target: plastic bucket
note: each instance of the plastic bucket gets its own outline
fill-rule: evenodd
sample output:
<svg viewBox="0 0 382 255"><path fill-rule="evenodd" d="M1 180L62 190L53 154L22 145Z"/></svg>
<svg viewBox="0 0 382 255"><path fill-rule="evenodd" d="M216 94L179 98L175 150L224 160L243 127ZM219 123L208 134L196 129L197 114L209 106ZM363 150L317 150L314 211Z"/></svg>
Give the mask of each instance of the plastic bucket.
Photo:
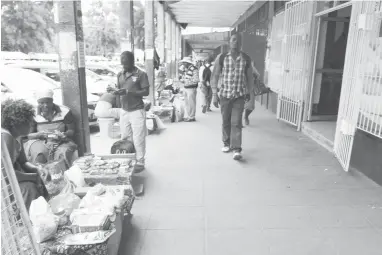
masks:
<svg viewBox="0 0 382 255"><path fill-rule="evenodd" d="M100 133L100 137L104 138L108 138L109 136L109 131L114 123L115 122L114 118L98 118Z"/></svg>

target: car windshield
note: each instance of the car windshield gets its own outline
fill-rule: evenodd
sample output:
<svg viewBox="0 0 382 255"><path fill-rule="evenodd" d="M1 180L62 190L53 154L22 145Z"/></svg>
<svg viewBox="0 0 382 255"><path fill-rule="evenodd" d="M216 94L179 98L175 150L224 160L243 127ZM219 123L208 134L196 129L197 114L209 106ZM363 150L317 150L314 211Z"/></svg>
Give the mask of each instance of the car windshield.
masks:
<svg viewBox="0 0 382 255"><path fill-rule="evenodd" d="M47 77L37 72L30 70L19 68L14 68L2 67L2 83L14 92L24 92L43 89L50 89L54 90L59 88L58 84L54 81Z"/></svg>

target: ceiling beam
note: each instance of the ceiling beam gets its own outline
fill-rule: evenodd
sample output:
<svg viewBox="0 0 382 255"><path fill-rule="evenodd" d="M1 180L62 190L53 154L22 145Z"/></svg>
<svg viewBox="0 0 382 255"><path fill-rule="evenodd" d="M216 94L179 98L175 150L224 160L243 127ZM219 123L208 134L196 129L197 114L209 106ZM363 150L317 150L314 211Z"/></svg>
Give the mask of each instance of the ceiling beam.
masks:
<svg viewBox="0 0 382 255"><path fill-rule="evenodd" d="M234 28L238 26L241 23L249 16L253 14L255 12L263 5L268 1L256 1L246 12L242 14L232 26Z"/></svg>

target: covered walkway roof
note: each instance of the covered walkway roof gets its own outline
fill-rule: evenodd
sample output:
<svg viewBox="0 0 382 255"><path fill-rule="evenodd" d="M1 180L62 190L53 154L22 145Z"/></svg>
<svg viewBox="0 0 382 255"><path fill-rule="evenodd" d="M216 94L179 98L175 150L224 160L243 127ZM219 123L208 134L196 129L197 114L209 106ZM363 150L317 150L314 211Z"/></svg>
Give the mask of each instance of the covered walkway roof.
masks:
<svg viewBox="0 0 382 255"><path fill-rule="evenodd" d="M174 15L178 23L186 23L190 26L207 27L232 27L235 22L239 19L241 15L247 11L256 1L241 1L225 0L213 1L191 0L184 0L180 1L174 1L168 2L168 6L171 11Z"/></svg>
<svg viewBox="0 0 382 255"><path fill-rule="evenodd" d="M167 1L166 4L170 12L171 12L178 23L185 24L190 27L207 27L222 28L233 27L244 18L246 14L253 12L261 6L264 1L258 1L254 0L250 1L220 0L218 1L188 0L183 0L179 1ZM190 36L184 36L185 39L194 50L212 50L228 42L229 33L209 33L211 34L195 35L194 37Z"/></svg>

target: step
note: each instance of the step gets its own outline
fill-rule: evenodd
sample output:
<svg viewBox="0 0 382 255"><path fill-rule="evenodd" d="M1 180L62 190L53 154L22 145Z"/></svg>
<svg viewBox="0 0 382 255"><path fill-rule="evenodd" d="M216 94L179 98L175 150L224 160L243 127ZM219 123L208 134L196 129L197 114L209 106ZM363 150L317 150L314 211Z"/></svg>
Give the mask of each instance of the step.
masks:
<svg viewBox="0 0 382 255"><path fill-rule="evenodd" d="M327 138L311 127L311 125L307 125L303 123L302 124L302 132L307 136L332 153L334 153L333 150L334 146L334 142Z"/></svg>

